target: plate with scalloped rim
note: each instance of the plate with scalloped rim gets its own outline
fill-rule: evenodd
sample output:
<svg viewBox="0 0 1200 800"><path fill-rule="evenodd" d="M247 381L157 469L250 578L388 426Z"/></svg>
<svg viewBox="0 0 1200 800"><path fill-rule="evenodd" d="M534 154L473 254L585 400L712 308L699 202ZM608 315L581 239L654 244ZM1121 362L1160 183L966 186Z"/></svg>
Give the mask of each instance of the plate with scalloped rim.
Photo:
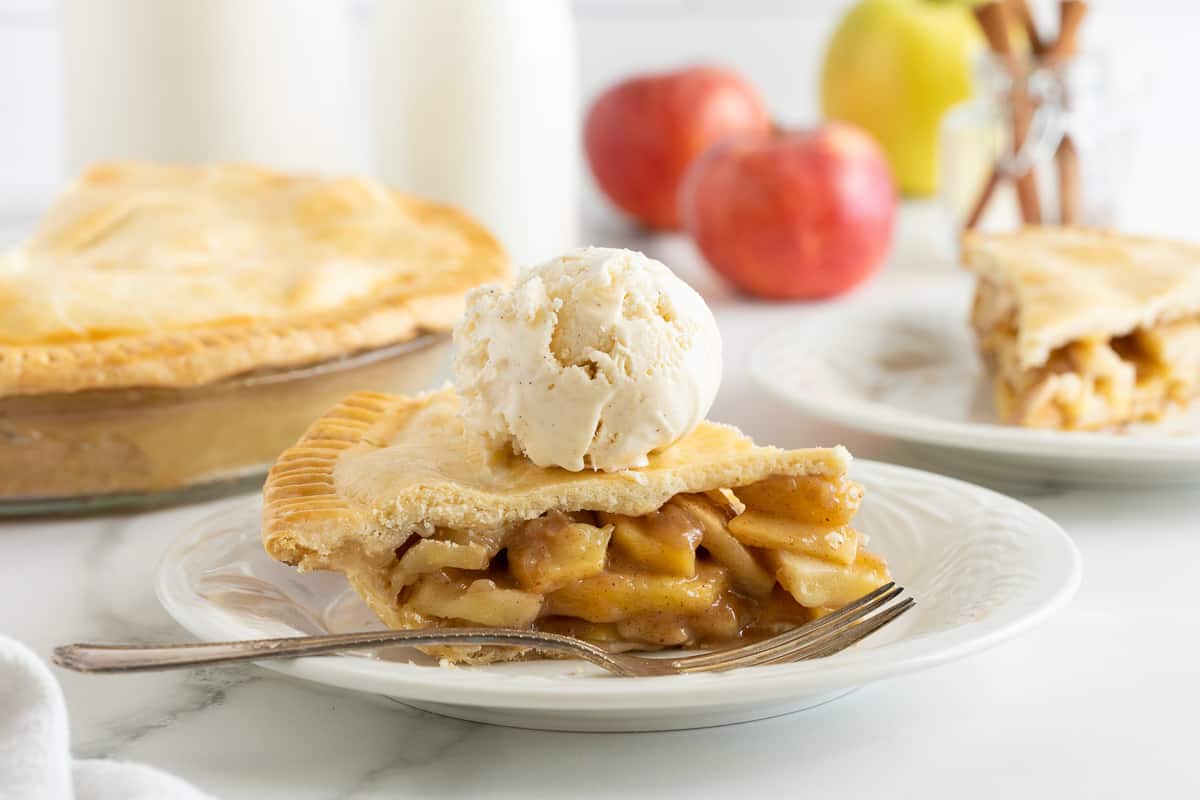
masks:
<svg viewBox="0 0 1200 800"><path fill-rule="evenodd" d="M957 292L934 291L897 297L885 306L867 306L782 328L759 342L750 355L749 370L755 382L783 401L810 416L850 428L907 442L921 461L974 481L1027 490L1062 484L1113 487L1159 487L1200 482L1200 402L1187 410L1177 409L1158 422L1129 425L1118 431L1065 431L1024 428L1000 424L992 405L990 384L980 362L966 315L970 303Z"/></svg>
<svg viewBox="0 0 1200 800"><path fill-rule="evenodd" d="M987 648L1033 627L1072 598L1082 576L1079 553L1061 528L1043 514L1007 496L939 475L873 462L857 461L852 473L868 490L855 524L890 563L894 578L918 601L914 609L880 632L834 657L718 673L631 679L613 677L582 661L544 660L473 667L444 667L410 648L395 647L376 652L261 662L262 666L294 677L382 696L441 715L487 723L547 730L592 731L638 731L687 729L765 718L817 706L867 683L926 668ZM161 603L178 622L202 640L212 641L360 630L382 627L338 573L300 573L267 557L259 540L260 498L240 498L190 529L168 549L159 568L157 590Z"/></svg>

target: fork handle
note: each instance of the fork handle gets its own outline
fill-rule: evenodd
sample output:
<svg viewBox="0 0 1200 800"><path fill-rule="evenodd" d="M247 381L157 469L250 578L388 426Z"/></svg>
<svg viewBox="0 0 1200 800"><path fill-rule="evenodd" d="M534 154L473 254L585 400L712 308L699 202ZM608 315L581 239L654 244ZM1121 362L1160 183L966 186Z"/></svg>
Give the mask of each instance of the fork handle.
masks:
<svg viewBox="0 0 1200 800"><path fill-rule="evenodd" d="M80 643L61 646L54 650L53 663L64 668L87 673L116 673L172 669L237 662L318 655L394 644L415 645L494 645L538 648L568 653L594 661L603 651L584 642L555 634L514 629L454 628L431 630L368 632L221 642L146 644L104 644Z"/></svg>

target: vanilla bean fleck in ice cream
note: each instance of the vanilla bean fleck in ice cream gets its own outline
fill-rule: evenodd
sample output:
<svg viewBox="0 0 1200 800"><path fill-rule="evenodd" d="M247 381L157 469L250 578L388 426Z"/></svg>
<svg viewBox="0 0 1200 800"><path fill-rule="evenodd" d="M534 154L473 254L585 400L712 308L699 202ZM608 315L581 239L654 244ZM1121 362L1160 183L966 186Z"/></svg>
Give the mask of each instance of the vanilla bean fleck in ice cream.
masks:
<svg viewBox="0 0 1200 800"><path fill-rule="evenodd" d="M645 466L648 454L679 440L704 419L715 397L721 377L721 341L712 313L698 294L660 262L630 250L594 247L577 249L521 272L510 291L494 286L481 287L469 295L465 314L456 331L455 382L466 426L486 438L492 448L510 447L540 466L611 471Z"/></svg>

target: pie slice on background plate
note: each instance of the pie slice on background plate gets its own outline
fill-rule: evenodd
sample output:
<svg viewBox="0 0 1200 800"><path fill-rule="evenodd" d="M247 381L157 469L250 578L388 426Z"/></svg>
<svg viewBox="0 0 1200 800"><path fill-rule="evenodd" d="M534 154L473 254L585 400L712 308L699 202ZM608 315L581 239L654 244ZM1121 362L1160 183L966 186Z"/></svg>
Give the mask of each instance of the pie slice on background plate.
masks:
<svg viewBox="0 0 1200 800"><path fill-rule="evenodd" d="M1079 228L1036 226L1009 233L967 233L962 250L966 266L979 276L972 315L980 349L993 380L996 408L1004 421L1028 427L1067 429L1098 429L1160 418L1173 404L1186 405L1200 392L1200 246Z"/></svg>
<svg viewBox="0 0 1200 800"><path fill-rule="evenodd" d="M263 541L270 556L303 569L340 570L381 620L398 630L469 624L559 631L616 648L715 646L775 634L854 600L890 579L887 568L850 524L863 490L845 475L851 458L843 447L793 450L757 446L733 427L706 422L672 446L651 455L648 467L611 473L542 468L521 457L490 452L463 429L457 396L449 389L417 397L360 393L349 397L312 425L302 440L280 457L265 484ZM432 653L453 662L484 663L536 655L512 648L456 647L431 648Z"/></svg>

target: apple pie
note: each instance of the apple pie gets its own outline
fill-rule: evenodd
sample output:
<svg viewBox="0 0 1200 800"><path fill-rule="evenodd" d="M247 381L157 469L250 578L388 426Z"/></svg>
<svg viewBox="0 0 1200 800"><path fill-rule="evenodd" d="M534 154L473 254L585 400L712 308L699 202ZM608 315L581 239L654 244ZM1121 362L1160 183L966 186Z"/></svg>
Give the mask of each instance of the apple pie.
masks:
<svg viewBox="0 0 1200 800"><path fill-rule="evenodd" d="M864 492L846 475L851 455L842 447L790 450L758 446L733 427L706 422L667 448L651 453L646 467L614 472L539 467L519 455L489 450L463 428L457 394L448 389L416 397L363 393L351 395L317 421L274 465L266 482L263 539L268 554L301 570L340 570L379 618L392 629L419 629L442 626L496 626L566 633L616 649L717 646L775 634L842 606L890 580L887 567L851 524ZM514 648L452 646L428 649L449 662L484 663L536 655Z"/></svg>
<svg viewBox="0 0 1200 800"><path fill-rule="evenodd" d="M51 208L28 241L0 257L0 396L135 386L192 386L257 369L302 364L409 338L422 329L448 330L460 315L465 290L505 275L505 254L486 231L456 210L403 196L365 180L288 176L249 166L188 167L121 162L92 168Z"/></svg>
<svg viewBox="0 0 1200 800"><path fill-rule="evenodd" d="M1036 428L1101 429L1136 421L1155 421L1174 405L1187 405L1200 391L1200 247L1177 242L1067 227L1028 227L1016 232L996 234L969 233L964 237L963 253L966 266L978 275L972 317L981 353L993 380L996 409L1005 422Z"/></svg>
<svg viewBox="0 0 1200 800"><path fill-rule="evenodd" d="M185 390L206 389L239 376L266 376L408 341L425 332L447 332L461 313L466 290L507 275L507 258L486 230L456 210L402 195L362 179L291 176L239 164L191 167L117 162L90 169L52 206L27 241L0 255L0 464L0 498L22 498L161 489L226 475L250 462L260 468L296 439L312 416L312 402L294 382L285 404L238 403L238 391L189 396ZM228 456L212 451L218 428L220 440L235 443ZM345 386L334 395L316 394L322 409L346 392ZM146 406L147 414L122 413ZM181 413L159 413L170 404ZM374 382L362 388L391 388ZM286 413L300 408L302 419Z"/></svg>

